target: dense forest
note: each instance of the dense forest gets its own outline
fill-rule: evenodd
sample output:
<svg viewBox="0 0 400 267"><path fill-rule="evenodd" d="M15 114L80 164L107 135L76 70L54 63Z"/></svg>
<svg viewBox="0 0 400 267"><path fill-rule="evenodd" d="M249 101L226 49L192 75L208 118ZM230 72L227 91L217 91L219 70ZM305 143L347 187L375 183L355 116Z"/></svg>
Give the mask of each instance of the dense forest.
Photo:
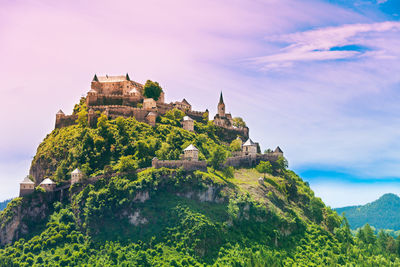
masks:
<svg viewBox="0 0 400 267"><path fill-rule="evenodd" d="M195 123L195 133L181 129L180 122L184 114L174 109L159 119L156 127L138 122L134 118L110 120L101 115L96 128L90 128L82 118L77 125L54 130L40 145L31 166L61 184L68 181L71 171L78 167L89 177L101 174L105 176L94 183L76 184L70 188L67 197L55 197L38 187L32 195L14 199L0 215L0 221L2 229L20 215L22 228L18 240L0 248L0 266L243 266L326 266L343 265L384 266L399 265L400 241L381 231L377 237L369 225L364 226L353 237L347 220L325 205L299 176L287 168L287 162L282 157L276 162L262 162L255 168L220 168L221 164L238 146L238 139L229 144L220 139L219 129L206 120ZM192 143L199 149L200 159L209 161L208 171L186 172L182 169L151 169L151 159L156 156L160 159L178 159L184 147ZM23 214L36 209L44 215L34 219ZM83 102L74 109L83 119L86 109ZM139 172L134 171L140 168L148 168Z"/></svg>
<svg viewBox="0 0 400 267"><path fill-rule="evenodd" d="M352 229L356 229L361 227L368 223L372 226L377 229L383 229L392 230L392 232L396 232L400 230L400 197L394 194L385 194L377 200L362 206L351 206L340 208L334 209L340 214L345 213L348 220Z"/></svg>

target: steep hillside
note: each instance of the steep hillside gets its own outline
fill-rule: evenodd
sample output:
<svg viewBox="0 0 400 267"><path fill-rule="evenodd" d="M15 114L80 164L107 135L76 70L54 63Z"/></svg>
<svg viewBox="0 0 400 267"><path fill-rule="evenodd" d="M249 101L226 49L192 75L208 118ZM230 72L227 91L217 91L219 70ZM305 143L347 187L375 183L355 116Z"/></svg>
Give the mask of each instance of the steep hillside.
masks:
<svg viewBox="0 0 400 267"><path fill-rule="evenodd" d="M179 126L183 113L175 110L162 117L155 128L132 119L118 119L109 121L102 115L96 128L90 128L82 121L77 125L55 130L45 138L32 162L31 174L37 182L48 176L61 184L69 179L72 170L79 166L87 175L87 179L74 185L65 192L49 193L38 187L30 196L14 199L0 215L0 241L3 246L0 250L0 266L238 266L320 266L350 263L380 266L400 263L396 253L390 245L395 239L387 237L379 246L372 242L367 228L364 235L356 239L352 237L347 223L321 201L300 177L286 168L284 161L268 163L265 179L255 168L220 168L214 161L231 153L234 147L220 139L213 124L205 122L195 124L196 133L185 131ZM215 168L208 167L207 171L195 171L187 172L182 169L148 168L154 155L161 159L178 159L182 149L193 142L199 149L200 159L209 161ZM90 179L95 176L100 179Z"/></svg>
<svg viewBox="0 0 400 267"><path fill-rule="evenodd" d="M352 229L356 229L363 226L367 223L374 227L378 229L390 229L396 231L400 230L400 197L394 194L385 194L375 201L361 206L352 206L334 209L340 214L345 213L346 216Z"/></svg>

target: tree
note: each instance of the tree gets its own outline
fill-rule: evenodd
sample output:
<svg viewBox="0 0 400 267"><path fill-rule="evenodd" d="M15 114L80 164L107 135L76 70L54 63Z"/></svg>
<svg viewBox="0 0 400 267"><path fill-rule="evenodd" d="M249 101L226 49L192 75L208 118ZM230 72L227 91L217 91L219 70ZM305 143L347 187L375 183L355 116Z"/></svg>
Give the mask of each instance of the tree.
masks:
<svg viewBox="0 0 400 267"><path fill-rule="evenodd" d="M82 109L77 113L78 117L76 121L80 127L84 127L88 126L88 111L87 113L86 109Z"/></svg>
<svg viewBox="0 0 400 267"><path fill-rule="evenodd" d="M275 163L274 164L274 169L275 171L280 173L284 171L288 166L288 162L287 161L283 156L279 156Z"/></svg>
<svg viewBox="0 0 400 267"><path fill-rule="evenodd" d="M122 156L119 161L116 167L119 172L132 172L137 169L137 164L135 160L134 161L133 156L129 155L131 156Z"/></svg>
<svg viewBox="0 0 400 267"><path fill-rule="evenodd" d="M158 82L154 82L150 80L147 80L144 86L144 96L148 98L152 98L157 101L161 95L162 89L159 84Z"/></svg>
<svg viewBox="0 0 400 267"><path fill-rule="evenodd" d="M265 174L268 173L272 173L272 166L270 162L268 161L262 161L256 166L256 170L259 172L264 174L264 178L265 178Z"/></svg>
<svg viewBox="0 0 400 267"><path fill-rule="evenodd" d="M233 151L241 151L242 147L242 143L241 139L237 138L238 139L233 140L230 145L230 150Z"/></svg>
<svg viewBox="0 0 400 267"><path fill-rule="evenodd" d="M310 210L315 222L320 223L323 219L323 212L324 204L320 198L314 197L313 197L310 202Z"/></svg>
<svg viewBox="0 0 400 267"><path fill-rule="evenodd" d="M375 237L374 231L368 223L362 228L362 230L364 239L363 241L368 244L375 244L376 240L376 235Z"/></svg>
<svg viewBox="0 0 400 267"><path fill-rule="evenodd" d="M242 128L246 127L246 123L244 121L241 117L236 117L234 118L233 119L233 126L240 128Z"/></svg>
<svg viewBox="0 0 400 267"><path fill-rule="evenodd" d="M211 151L211 153L210 157L208 161L211 166L216 170L219 170L221 166L225 161L227 156L226 153L226 152L222 147L218 146Z"/></svg>

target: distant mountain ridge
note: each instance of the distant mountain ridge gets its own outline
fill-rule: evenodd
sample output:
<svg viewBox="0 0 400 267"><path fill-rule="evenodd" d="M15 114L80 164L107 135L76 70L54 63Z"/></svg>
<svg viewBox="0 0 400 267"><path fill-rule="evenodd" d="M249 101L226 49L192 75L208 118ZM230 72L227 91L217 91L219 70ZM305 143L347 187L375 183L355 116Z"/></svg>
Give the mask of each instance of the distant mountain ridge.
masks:
<svg viewBox="0 0 400 267"><path fill-rule="evenodd" d="M356 229L363 226L367 223L376 228L377 229L390 229L396 231L400 230L400 197L395 194L390 193L382 195L378 200L372 202L365 205L343 207L334 209L340 214L345 213L348 220L352 229Z"/></svg>

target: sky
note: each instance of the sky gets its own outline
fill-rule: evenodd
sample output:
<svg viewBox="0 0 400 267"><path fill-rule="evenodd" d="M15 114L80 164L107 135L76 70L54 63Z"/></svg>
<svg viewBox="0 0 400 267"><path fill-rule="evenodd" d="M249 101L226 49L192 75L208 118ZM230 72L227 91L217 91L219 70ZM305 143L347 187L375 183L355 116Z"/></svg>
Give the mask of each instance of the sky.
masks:
<svg viewBox="0 0 400 267"><path fill-rule="evenodd" d="M365 204L388 192L400 194L400 5L398 0L238 0L102 1L0 0L0 92L1 96L0 169L0 201L17 196L20 181L27 175L31 161L39 144L54 127L56 113L60 108L67 114L71 114L73 106L90 88L90 82L94 75L122 75L129 72L131 79L143 83L148 79L158 81L164 89L167 102L186 98L196 110L210 109L211 116L215 113L220 91L223 92L227 111L244 119L249 127L251 139L260 143L263 149L280 146L289 162L289 167L298 173L324 202L332 207Z"/></svg>

